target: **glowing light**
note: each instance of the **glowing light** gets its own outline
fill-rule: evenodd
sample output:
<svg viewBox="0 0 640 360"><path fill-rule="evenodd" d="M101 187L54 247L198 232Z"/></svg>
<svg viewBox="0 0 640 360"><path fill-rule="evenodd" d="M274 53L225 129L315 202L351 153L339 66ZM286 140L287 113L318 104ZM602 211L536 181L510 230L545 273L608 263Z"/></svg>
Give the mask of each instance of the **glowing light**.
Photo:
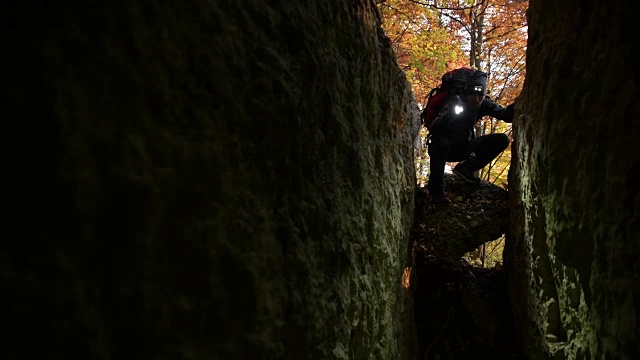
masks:
<svg viewBox="0 0 640 360"><path fill-rule="evenodd" d="M462 106L458 105L457 104L454 108L454 111L456 115L460 114L464 110Z"/></svg>

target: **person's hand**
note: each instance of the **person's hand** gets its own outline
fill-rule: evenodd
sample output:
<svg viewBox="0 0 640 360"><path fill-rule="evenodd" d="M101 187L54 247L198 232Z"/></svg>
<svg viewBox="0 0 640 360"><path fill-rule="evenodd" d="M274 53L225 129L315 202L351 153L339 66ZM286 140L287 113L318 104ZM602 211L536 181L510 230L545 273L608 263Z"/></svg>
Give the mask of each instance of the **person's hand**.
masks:
<svg viewBox="0 0 640 360"><path fill-rule="evenodd" d="M504 121L510 123L513 121L514 113L514 103L510 103L506 108L507 112L507 115Z"/></svg>

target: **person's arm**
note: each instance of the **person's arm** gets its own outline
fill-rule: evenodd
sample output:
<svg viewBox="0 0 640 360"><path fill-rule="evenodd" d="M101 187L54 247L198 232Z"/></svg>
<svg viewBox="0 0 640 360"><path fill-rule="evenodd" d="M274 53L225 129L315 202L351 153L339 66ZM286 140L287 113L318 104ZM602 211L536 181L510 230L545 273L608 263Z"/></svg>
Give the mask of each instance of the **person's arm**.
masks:
<svg viewBox="0 0 640 360"><path fill-rule="evenodd" d="M511 104L506 107L500 105L493 101L486 96L484 100L480 110L480 117L488 115L508 123L512 123L514 114L513 104Z"/></svg>

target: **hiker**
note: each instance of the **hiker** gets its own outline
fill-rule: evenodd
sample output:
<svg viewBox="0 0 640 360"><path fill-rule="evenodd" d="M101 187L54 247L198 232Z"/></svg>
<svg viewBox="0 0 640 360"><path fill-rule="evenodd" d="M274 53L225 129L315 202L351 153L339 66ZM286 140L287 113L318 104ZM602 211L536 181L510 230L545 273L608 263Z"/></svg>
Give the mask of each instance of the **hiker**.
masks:
<svg viewBox="0 0 640 360"><path fill-rule="evenodd" d="M474 125L478 120L488 115L511 124L513 117L513 103L505 108L486 97L486 86L487 74L481 71L474 71L468 78L465 85L456 92L447 98L429 126L428 147L428 152L430 159L430 173L427 186L433 203L437 204L446 205L452 201L444 195L444 170L446 162L460 162L453 168L453 173L470 183L479 184L481 180L472 174L488 164L510 145L510 141L507 135L502 133L496 133L476 137Z"/></svg>

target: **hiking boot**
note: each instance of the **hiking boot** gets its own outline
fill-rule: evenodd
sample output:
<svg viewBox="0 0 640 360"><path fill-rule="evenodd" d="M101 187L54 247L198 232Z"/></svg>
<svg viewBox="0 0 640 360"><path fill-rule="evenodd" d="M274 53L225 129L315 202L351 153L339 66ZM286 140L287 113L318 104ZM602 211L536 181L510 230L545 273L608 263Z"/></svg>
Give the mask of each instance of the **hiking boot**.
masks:
<svg viewBox="0 0 640 360"><path fill-rule="evenodd" d="M473 175L473 172L467 169L464 165L464 163L460 163L454 167L452 171L455 174L459 176L464 180L470 183L476 184L480 184L481 179Z"/></svg>
<svg viewBox="0 0 640 360"><path fill-rule="evenodd" d="M447 205L451 203L451 200L448 198L442 193L438 194L432 194L431 199L432 197L432 202L437 205Z"/></svg>

